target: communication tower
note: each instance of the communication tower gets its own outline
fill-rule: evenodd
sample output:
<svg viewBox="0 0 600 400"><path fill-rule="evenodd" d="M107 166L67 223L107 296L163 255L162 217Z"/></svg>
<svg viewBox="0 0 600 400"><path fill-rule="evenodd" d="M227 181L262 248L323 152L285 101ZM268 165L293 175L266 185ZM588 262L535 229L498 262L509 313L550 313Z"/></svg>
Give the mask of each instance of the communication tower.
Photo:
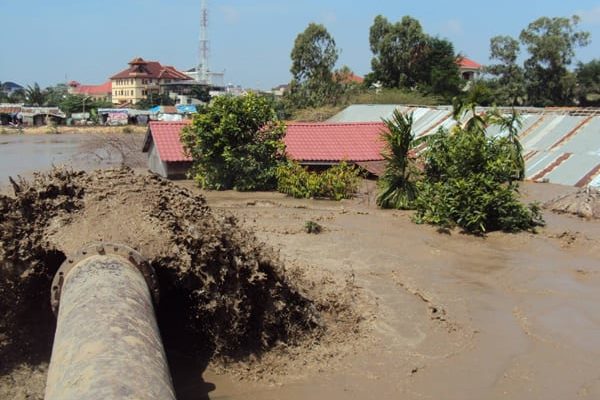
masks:
<svg viewBox="0 0 600 400"><path fill-rule="evenodd" d="M200 31L199 48L199 64L197 70L197 78L199 83L210 85L209 56L208 24L209 17L208 6L208 0L202 0L201 3Z"/></svg>

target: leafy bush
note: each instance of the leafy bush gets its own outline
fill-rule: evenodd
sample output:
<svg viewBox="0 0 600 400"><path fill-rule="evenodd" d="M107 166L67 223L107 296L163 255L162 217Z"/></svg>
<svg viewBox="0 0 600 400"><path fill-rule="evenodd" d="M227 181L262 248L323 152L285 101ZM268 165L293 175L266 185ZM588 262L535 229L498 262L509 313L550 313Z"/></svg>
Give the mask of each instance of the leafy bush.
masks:
<svg viewBox="0 0 600 400"><path fill-rule="evenodd" d="M356 167L345 162L336 165L322 172L316 172L310 171L295 162L289 162L277 168L278 191L296 198L327 198L337 200L351 198L358 189L360 181L360 170Z"/></svg>
<svg viewBox="0 0 600 400"><path fill-rule="evenodd" d="M182 130L181 138L186 150L192 157L194 162L191 174L195 181L203 188L220 190L233 189L244 191L274 189L277 185L276 169L285 158L283 138L285 131L285 126L277 117L271 101L254 93L239 97L223 96L215 98L195 116L191 124Z"/></svg>
<svg viewBox="0 0 600 400"><path fill-rule="evenodd" d="M396 112L386 124L389 131L382 136L388 145L385 152L386 170L378 183L381 190L377 199L378 205L385 208L416 208L415 222L432 224L447 228L459 226L468 232L479 234L492 230L516 231L532 230L543 222L538 204L523 205L518 198L518 181L524 178L524 162L517 132L520 122L516 114L507 117L495 111L485 114L477 114L474 105L458 104L454 111L457 124L451 132L441 129L435 134L416 141L412 133L412 115L404 116ZM428 147L421 156L423 172L417 170L410 157L411 148L426 140ZM500 125L503 131L508 131L507 137L486 137L486 128L494 124ZM421 176L414 178L418 172Z"/></svg>
<svg viewBox="0 0 600 400"><path fill-rule="evenodd" d="M513 161L514 145L508 138L488 138L479 131L466 129L458 127L453 134L441 131L432 137L429 147L425 152L425 169L426 179L417 183L418 195L414 203L417 212L414 218L416 222L435 224L446 228L459 226L468 232L479 234L494 230L514 231L525 230L532 230L543 223L538 205L533 204L525 207L518 199L518 185L514 182L515 168Z"/></svg>
<svg viewBox="0 0 600 400"><path fill-rule="evenodd" d="M306 221L304 227L306 232L310 234L317 234L321 233L323 229L321 225L316 222L312 221L308 220L310 221Z"/></svg>

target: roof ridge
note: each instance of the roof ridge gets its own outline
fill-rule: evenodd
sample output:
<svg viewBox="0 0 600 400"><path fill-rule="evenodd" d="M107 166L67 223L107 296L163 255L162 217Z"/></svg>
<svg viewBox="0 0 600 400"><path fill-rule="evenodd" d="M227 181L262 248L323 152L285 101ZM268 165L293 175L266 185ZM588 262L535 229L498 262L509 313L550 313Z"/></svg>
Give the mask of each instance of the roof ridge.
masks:
<svg viewBox="0 0 600 400"><path fill-rule="evenodd" d="M373 121L359 122L330 122L325 121L321 122L291 122L286 125L314 125L318 126L331 125L382 125L386 124L382 121L378 122Z"/></svg>

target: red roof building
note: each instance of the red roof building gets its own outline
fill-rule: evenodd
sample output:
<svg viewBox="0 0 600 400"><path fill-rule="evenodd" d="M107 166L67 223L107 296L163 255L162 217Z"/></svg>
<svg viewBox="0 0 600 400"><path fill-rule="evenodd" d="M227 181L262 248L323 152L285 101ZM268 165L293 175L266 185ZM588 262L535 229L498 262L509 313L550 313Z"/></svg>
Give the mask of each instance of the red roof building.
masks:
<svg viewBox="0 0 600 400"><path fill-rule="evenodd" d="M72 81L68 83L69 89L69 93L79 95L83 95L91 97L95 99L108 101L111 97L112 93L112 85L111 81L108 81L103 84L99 85L83 85L76 81Z"/></svg>
<svg viewBox="0 0 600 400"><path fill-rule="evenodd" d="M165 92L161 85L181 81L188 81L192 79L187 75L171 66L164 66L156 61L147 61L139 57L129 62L130 67L112 76L110 79L112 83L112 96L114 104L118 104L128 102L135 104L141 100L146 98L151 94L159 94Z"/></svg>
<svg viewBox="0 0 600 400"><path fill-rule="evenodd" d="M457 58L457 62L461 76L465 80L470 81L476 78L483 68L482 65L468 58L464 57Z"/></svg>
<svg viewBox="0 0 600 400"><path fill-rule="evenodd" d="M192 158L185 153L180 137L181 130L191 122L189 121L173 122L150 121L142 151L148 154L148 166L150 171L166 178L181 178L185 176L191 165Z"/></svg>
<svg viewBox="0 0 600 400"><path fill-rule="evenodd" d="M381 137L382 133L386 128L385 123L373 123L289 123L284 140L288 157L304 165L332 165L344 161L361 165L369 171L376 174L380 173L383 159L381 154L384 148L384 142ZM151 171L167 178L175 178L184 176L191 166L192 158L185 153L180 138L180 132L191 121L171 122L151 121L144 142L143 152L148 153L148 166Z"/></svg>
<svg viewBox="0 0 600 400"><path fill-rule="evenodd" d="M356 162L383 160L382 152L384 145L380 135L385 128L385 123L292 123L287 126L287 131L284 141L286 145L286 150L289 157L303 164L319 164L328 165L337 163L341 161Z"/></svg>

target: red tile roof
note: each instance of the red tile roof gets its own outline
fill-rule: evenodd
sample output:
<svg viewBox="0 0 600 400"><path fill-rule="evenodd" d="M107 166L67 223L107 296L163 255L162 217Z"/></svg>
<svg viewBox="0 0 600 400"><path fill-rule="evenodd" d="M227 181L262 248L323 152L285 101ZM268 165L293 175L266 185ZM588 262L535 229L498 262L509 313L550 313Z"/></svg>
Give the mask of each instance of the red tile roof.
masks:
<svg viewBox="0 0 600 400"><path fill-rule="evenodd" d="M306 161L337 162L345 160L355 162L384 160L381 154L384 144L381 138L381 134L385 127L384 123L292 123L287 126L286 135L284 139L288 156L298 161ZM184 152L180 137L181 129L190 123L189 121L171 122L151 121L149 125L149 132L155 144L161 161L174 162L193 161ZM148 151L148 146L144 145L144 151Z"/></svg>
<svg viewBox="0 0 600 400"><path fill-rule="evenodd" d="M112 82L108 81L103 84L99 85L73 85L73 89L74 93L78 94L93 95L108 95L112 93Z"/></svg>
<svg viewBox="0 0 600 400"><path fill-rule="evenodd" d="M164 66L156 61L146 61L140 58L137 58L129 62L130 67L111 77L111 80L119 79L134 78L162 79L185 80L192 80L189 76L171 66Z"/></svg>
<svg viewBox="0 0 600 400"><path fill-rule="evenodd" d="M473 69L481 69L482 65L470 59L465 57L462 57L457 60L457 62L460 68Z"/></svg>
<svg viewBox="0 0 600 400"><path fill-rule="evenodd" d="M191 122L187 121L173 122L151 121L149 125L149 132L151 135L158 152L160 159L167 162L181 162L192 161L192 158L185 154L180 138L180 133L183 127L187 126ZM143 150L147 151L147 146L145 146Z"/></svg>
<svg viewBox="0 0 600 400"><path fill-rule="evenodd" d="M382 160L381 152L384 146L380 136L386 125L382 123L290 123L287 128L287 132L284 139L288 156L298 161L315 161L336 162L344 160L349 161L367 161Z"/></svg>

